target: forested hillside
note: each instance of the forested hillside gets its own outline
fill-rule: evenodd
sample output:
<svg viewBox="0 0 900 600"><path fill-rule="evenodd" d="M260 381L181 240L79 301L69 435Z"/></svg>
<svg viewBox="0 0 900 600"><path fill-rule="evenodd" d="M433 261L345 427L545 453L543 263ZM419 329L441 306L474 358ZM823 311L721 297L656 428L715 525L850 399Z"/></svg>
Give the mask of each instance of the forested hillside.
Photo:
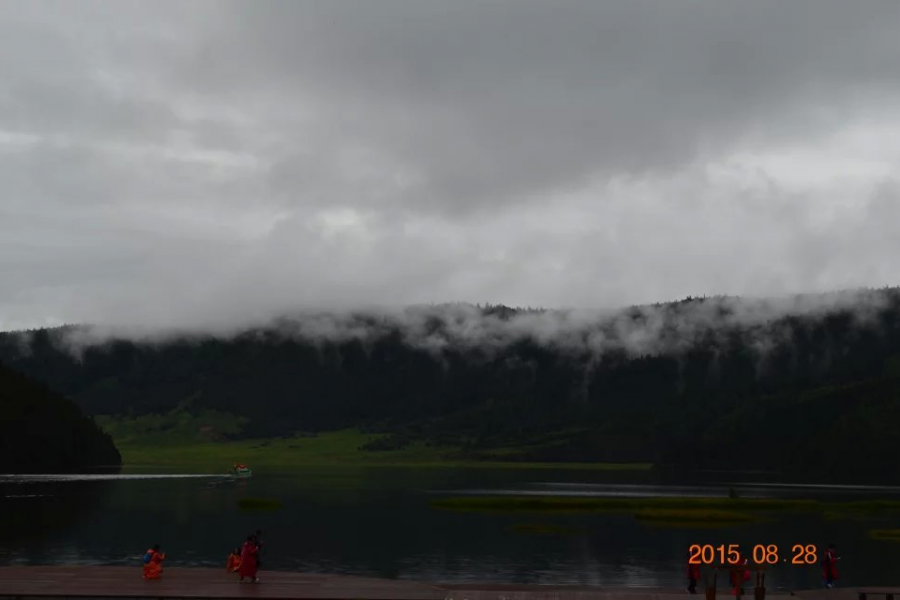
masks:
<svg viewBox="0 0 900 600"><path fill-rule="evenodd" d="M80 472L96 467L119 466L121 458L110 437L104 433L70 401L23 375L0 365L0 473L59 473Z"/></svg>
<svg viewBox="0 0 900 600"><path fill-rule="evenodd" d="M782 304L724 298L704 298L631 309L589 318L570 313L471 306L428 307L396 316L364 314L335 317L299 317L232 334L154 337L102 335L80 326L0 335L0 359L73 398L88 414L137 415L182 409L219 411L247 418L238 436L263 437L356 426L394 433L384 446L400 447L414 438L457 445L472 457L489 448L516 448L507 455L514 460L647 461L682 472L700 469L765 470L834 476L888 477L900 473L895 460L900 419L900 291L888 289L845 295L828 295Z"/></svg>

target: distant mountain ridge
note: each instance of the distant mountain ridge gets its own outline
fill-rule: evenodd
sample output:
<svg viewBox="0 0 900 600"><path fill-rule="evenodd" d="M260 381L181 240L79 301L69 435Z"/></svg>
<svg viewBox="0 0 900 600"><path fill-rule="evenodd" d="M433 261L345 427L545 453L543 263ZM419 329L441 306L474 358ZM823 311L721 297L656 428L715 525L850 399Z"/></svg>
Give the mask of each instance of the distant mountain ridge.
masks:
<svg viewBox="0 0 900 600"><path fill-rule="evenodd" d="M72 402L22 374L0 365L0 473L64 473L79 472L99 467L121 466L121 457L112 440Z"/></svg>
<svg viewBox="0 0 900 600"><path fill-rule="evenodd" d="M475 457L486 448L517 447L508 460L648 461L683 472L701 469L757 469L847 477L894 477L900 468L885 458L900 449L894 433L900 426L900 290L889 288L773 301L707 297L629 309L596 317L571 312L457 305L426 307L391 315L360 314L285 318L266 326L219 336L199 334L153 338L98 337L79 327L0 334L0 360L72 397L88 414L117 415L163 413L185 406L235 415L246 423L235 436L264 437L356 426L394 434L386 446L401 447L415 438L461 445Z"/></svg>

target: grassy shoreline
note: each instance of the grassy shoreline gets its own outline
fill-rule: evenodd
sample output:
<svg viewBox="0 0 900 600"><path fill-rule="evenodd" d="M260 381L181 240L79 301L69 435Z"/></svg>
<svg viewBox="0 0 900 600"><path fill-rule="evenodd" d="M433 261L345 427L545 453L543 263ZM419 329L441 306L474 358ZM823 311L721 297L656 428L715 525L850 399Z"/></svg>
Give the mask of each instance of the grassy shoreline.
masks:
<svg viewBox="0 0 900 600"><path fill-rule="evenodd" d="M380 434L368 434L353 430L327 432L311 437L242 440L221 442L174 438L164 435L155 436L151 433L138 436L118 434L114 427L109 430L122 456L124 469L157 468L188 468L223 472L236 462L245 463L256 471L325 466L444 468L549 469L564 470L649 471L653 466L648 463L588 463L537 462L467 459L454 456L460 452L458 448L429 446L423 443L413 444L399 450L362 450L363 445L385 437Z"/></svg>

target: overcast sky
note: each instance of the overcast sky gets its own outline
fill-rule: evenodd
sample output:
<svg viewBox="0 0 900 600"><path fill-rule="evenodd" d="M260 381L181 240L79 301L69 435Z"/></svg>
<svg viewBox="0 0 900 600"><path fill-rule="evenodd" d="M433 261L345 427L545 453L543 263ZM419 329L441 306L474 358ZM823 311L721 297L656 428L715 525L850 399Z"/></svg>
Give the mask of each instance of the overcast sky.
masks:
<svg viewBox="0 0 900 600"><path fill-rule="evenodd" d="M607 307L705 294L777 294L900 284L900 2L828 0L480 1L451 0L278 2L51 2L6 0L0 8L0 329L78 322L171 325L256 318L295 309L464 301L555 307Z"/></svg>

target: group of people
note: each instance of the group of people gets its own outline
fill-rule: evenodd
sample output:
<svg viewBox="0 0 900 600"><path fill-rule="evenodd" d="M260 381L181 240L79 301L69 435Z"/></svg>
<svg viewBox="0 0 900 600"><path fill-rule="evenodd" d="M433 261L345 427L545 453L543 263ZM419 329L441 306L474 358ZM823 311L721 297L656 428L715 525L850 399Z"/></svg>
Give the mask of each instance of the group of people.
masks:
<svg viewBox="0 0 900 600"><path fill-rule="evenodd" d="M743 592L743 586L745 582L750 580L751 574L747 558L739 559L739 563L730 569L730 582L734 596L740 596ZM687 591L692 594L696 594L696 587L700 577L700 565L689 562L688 567L688 584Z"/></svg>
<svg viewBox="0 0 900 600"><path fill-rule="evenodd" d="M261 531L257 531L247 536L246 541L229 555L226 566L228 572L239 574L240 583L248 582L259 583L258 572L260 565L259 556L262 548ZM156 544L146 552L143 558L143 579L159 579L162 573L162 563L167 556L160 550L160 546ZM833 588L838 579L837 562L839 558L834 544L829 544L822 560L824 585L828 588ZM730 582L735 596L743 595L743 584L751 579L751 574L747 559L745 558L730 570ZM686 590L695 595L697 584L700 578L700 565L689 562L687 572L689 584Z"/></svg>
<svg viewBox="0 0 900 600"><path fill-rule="evenodd" d="M257 529L255 533L248 535L245 541L229 555L226 566L226 571L239 574L239 583L251 582L259 583L258 572L260 565L259 556L262 548L261 531ZM165 553L161 551L160 545L156 544L146 552L142 559L143 565L142 578L147 579L159 579L162 574L162 564L166 557Z"/></svg>
<svg viewBox="0 0 900 600"><path fill-rule="evenodd" d="M823 582L826 588L832 588L836 585L838 578L837 562L839 558L834 544L829 544L822 558L821 563L823 570ZM743 584L752 578L747 559L744 560L730 570L730 582L735 596L743 595ZM696 594L696 587L700 577L700 565L689 562L687 567L688 583L687 591L692 594Z"/></svg>

